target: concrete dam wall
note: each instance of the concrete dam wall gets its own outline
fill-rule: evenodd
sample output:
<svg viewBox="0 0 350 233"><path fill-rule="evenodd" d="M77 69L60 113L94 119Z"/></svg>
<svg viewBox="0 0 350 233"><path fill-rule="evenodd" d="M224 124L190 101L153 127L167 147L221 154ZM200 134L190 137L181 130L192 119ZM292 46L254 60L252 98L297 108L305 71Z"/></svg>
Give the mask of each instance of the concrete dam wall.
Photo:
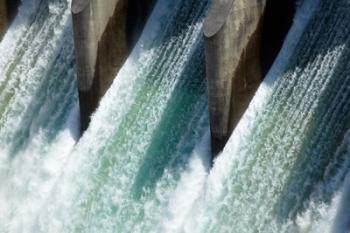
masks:
<svg viewBox="0 0 350 233"><path fill-rule="evenodd" d="M204 34L207 78L208 84L210 120L213 156L221 151L226 142L248 105L256 90L275 58L291 25L295 10L295 0L289 0L281 2L277 0L213 0L204 23ZM94 0L73 0L72 9L80 106L82 130L86 130L91 115L96 108L100 99L106 92L139 36L155 2L154 0L108 0L104 1Z"/></svg>
<svg viewBox="0 0 350 233"><path fill-rule="evenodd" d="M206 64L207 79L208 83L209 105L212 146L213 156L222 150L233 130L249 104L256 90L277 54L282 44L284 38L292 22L292 18L294 14L294 0L281 3L273 0L214 0L206 18L204 24L204 29Z"/></svg>
<svg viewBox="0 0 350 233"><path fill-rule="evenodd" d="M77 69L77 74L79 94L81 117L81 126L82 130L86 129L89 123L91 115L96 108L101 97L103 96L115 77L137 39L153 6L154 0L106 0L102 1L98 0L73 0L72 5L72 10L74 34Z"/></svg>

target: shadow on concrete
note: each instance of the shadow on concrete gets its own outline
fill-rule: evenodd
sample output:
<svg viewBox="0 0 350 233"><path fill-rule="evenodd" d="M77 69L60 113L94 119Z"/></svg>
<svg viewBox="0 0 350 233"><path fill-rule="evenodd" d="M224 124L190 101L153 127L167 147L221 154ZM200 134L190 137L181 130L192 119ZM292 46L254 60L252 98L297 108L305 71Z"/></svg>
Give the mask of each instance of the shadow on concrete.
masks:
<svg viewBox="0 0 350 233"><path fill-rule="evenodd" d="M127 21L126 32L128 44L129 52L134 47L142 32L149 16L151 13L156 1L154 0L130 0L128 1L127 10Z"/></svg>
<svg viewBox="0 0 350 233"><path fill-rule="evenodd" d="M295 0L286 0L282 1L278 0L267 0L265 10L262 29L261 42L261 55L262 73L262 77L266 77L265 76L272 65L278 54L283 44L285 36L286 36L293 22L293 18L295 13Z"/></svg>

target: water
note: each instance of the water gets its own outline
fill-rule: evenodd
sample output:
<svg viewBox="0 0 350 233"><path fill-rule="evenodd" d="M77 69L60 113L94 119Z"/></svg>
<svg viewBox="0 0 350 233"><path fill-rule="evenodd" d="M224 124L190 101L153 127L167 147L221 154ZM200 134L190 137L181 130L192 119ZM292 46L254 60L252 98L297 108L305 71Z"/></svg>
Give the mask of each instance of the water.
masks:
<svg viewBox="0 0 350 233"><path fill-rule="evenodd" d="M71 154L78 131L76 84L74 80L74 64L71 23L69 18L70 2L65 0L33 1L23 1L19 15L2 42L0 50L5 52L1 59L1 132L1 176L4 180L0 187L0 232L106 232L116 229L126 232L143 232L152 228L166 206L168 196L188 163L190 155L196 152L195 146L207 133L208 123L203 51L201 38L202 22L207 3L201 0L185 1L159 1L143 36L93 117L91 126ZM207 170L209 153L199 158Z"/></svg>
<svg viewBox="0 0 350 233"><path fill-rule="evenodd" d="M342 196L339 202L337 211L336 212L336 217L332 227L332 231L331 232L337 233L341 233L345 232L346 233L350 232L350 218L348 213L348 209L350 200L350 192L349 194L350 186L350 178L349 174L348 174L345 181L345 184L342 191ZM348 147L346 150L348 154L349 152ZM349 146L349 142L347 142L347 147Z"/></svg>
<svg viewBox="0 0 350 233"><path fill-rule="evenodd" d="M162 227L158 221L167 209L169 196L175 191L177 182L181 179L181 173L189 166L191 155L196 155L199 148L194 146L206 139L208 125L207 102L202 35L202 25L207 2L202 0L181 0L175 1L159 0L155 9L138 44L106 94L92 118L91 124L75 148L60 179L33 224L28 227L35 232L158 232ZM198 159L192 163L203 163L203 169L208 169L209 152L205 155L197 155Z"/></svg>
<svg viewBox="0 0 350 233"><path fill-rule="evenodd" d="M202 35L202 25L207 5L206 0L159 0L138 43L92 117L91 125L77 144L78 113L71 25L68 0L24 0L18 16L0 45L0 232L159 232L163 233L188 232L238 232L295 233L302 232L343 233L349 231L349 216L348 211L350 180L349 132L350 98L349 57L350 4L348 0L303 0L292 29L278 58L222 153L210 171L210 143Z"/></svg>
<svg viewBox="0 0 350 233"><path fill-rule="evenodd" d="M54 184L59 177L65 161L77 140L79 123L76 86L74 72L73 42L69 8L70 2L65 0L40 1L36 0L23 0L17 17L11 26L0 45L0 191L0 232L27 232L27 224L32 221L40 206L47 198Z"/></svg>
<svg viewBox="0 0 350 233"><path fill-rule="evenodd" d="M192 213L179 232L306 232L332 232L332 225L335 219L345 177L349 170L349 154L346 149L348 144L345 134L349 127L350 107L350 98L349 42L350 18L348 12L350 8L350 1L304 1L282 52L266 80L256 95L247 112L227 144L223 152L215 162L206 182L203 186L199 197L192 203L194 207ZM344 226L344 219L339 225Z"/></svg>

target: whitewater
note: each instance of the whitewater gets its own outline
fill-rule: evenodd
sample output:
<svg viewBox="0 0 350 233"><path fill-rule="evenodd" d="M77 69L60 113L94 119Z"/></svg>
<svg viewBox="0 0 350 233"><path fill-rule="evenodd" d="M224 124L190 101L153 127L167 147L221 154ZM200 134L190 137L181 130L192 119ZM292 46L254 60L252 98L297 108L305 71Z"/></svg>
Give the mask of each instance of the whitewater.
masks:
<svg viewBox="0 0 350 233"><path fill-rule="evenodd" d="M22 67L22 63L13 63L12 67L20 70L19 75L28 82L28 89L34 92L21 94L13 93L8 98L18 98L27 109L31 115L17 115L29 132L23 133L23 148L17 146L13 140L1 140L5 145L18 151L13 151L6 149L7 161L3 163L5 183L1 189L2 205L0 219L2 232L109 232L113 231L132 232L150 232L166 208L168 197L175 188L182 172L187 166L191 154L196 153L196 144L201 142L204 135L208 135L208 123L203 49L201 36L204 13L208 2L199 0L187 1L159 1L146 27L145 32L92 117L91 125L76 145L74 126L79 125L76 116L76 93L69 91L76 88L74 77L74 58L72 53L71 24L68 16L70 1L50 1L26 2L33 8L23 8L13 25L22 23L19 28L12 25L3 42L15 34L29 35L24 40L26 47L17 42L16 46L23 51L35 45L28 45L30 38L37 47L33 49L38 55L40 51L48 51L48 56L34 58L35 66L31 60L33 52L28 51L28 57L20 57L27 66ZM12 118L5 118L8 111L18 106L10 101L4 108L4 122L10 126L4 128L12 132L10 125ZM64 112L52 103L52 95L57 97L57 104L62 104L62 98L71 104L63 108ZM12 74L5 76L4 87L11 90ZM36 114L41 111L31 106L33 102L43 109L41 114ZM58 83L49 85L55 80L65 82L66 86ZM33 93L37 94L43 102L37 101ZM10 67L12 60L4 63ZM18 90L23 87L17 81ZM33 176L28 176L27 170L32 172ZM12 158L19 159L17 164ZM205 159L209 161L209 152ZM54 25L47 25L47 20ZM57 114L57 120L52 118ZM45 106L46 101L51 104ZM4 49L11 47L5 45ZM15 192L19 194L10 196Z"/></svg>
<svg viewBox="0 0 350 233"><path fill-rule="evenodd" d="M294 20L293 26L275 63L221 154L216 161L196 200L192 204L192 210L179 232L344 232L348 232L349 214L343 210L349 205L342 206L347 200L349 185L344 180L349 171L348 131L350 110L349 99L350 95L349 54L349 39L348 34L350 20L347 12L350 6L349 1L303 1Z"/></svg>
<svg viewBox="0 0 350 233"><path fill-rule="evenodd" d="M340 233L349 232L350 218L347 207L350 199L349 149L350 85L349 65L350 2L346 0L300 0L293 25L278 57L223 151L215 161L211 163L210 139L202 32L202 25L208 5L206 0L158 0L139 41L91 118L91 124L80 138L77 93L75 77L74 52L70 14L70 0L23 0L18 15L0 44L0 232L133 232L183 233L228 232L304 233L309 232Z"/></svg>
<svg viewBox="0 0 350 233"><path fill-rule="evenodd" d="M34 214L39 211L40 203L44 202L62 171L66 159L75 144L79 134L79 123L77 95L76 88L72 36L69 6L70 2L66 1L52 1L24 0L18 11L18 15L10 27L0 44L0 185L0 232L28 232L26 225L33 220Z"/></svg>

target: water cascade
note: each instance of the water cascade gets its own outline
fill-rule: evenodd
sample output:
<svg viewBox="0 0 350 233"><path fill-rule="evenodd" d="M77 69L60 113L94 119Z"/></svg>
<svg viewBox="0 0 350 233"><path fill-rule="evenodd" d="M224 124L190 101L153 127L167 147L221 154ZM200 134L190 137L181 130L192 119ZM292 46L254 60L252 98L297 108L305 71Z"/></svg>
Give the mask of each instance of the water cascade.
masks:
<svg viewBox="0 0 350 233"><path fill-rule="evenodd" d="M193 163L203 163L203 169L207 169L209 153L205 155L198 155L196 144L207 145L208 129L207 102L202 35L202 23L207 2L202 0L184 0L174 1L160 0L157 5L138 44L119 73L111 87L103 98L96 112L92 118L90 126L78 143L66 164L65 171L30 228L38 232L151 232L158 228L158 221L166 210L168 198L175 189L181 173L186 168L191 154L197 154L197 160Z"/></svg>
<svg viewBox="0 0 350 233"><path fill-rule="evenodd" d="M304 233L308 232L341 233L348 232L350 219L348 211L350 181L349 132L350 102L350 36L350 2L346 0L302 0L291 30L277 59L221 154L210 169L210 139L202 32L203 19L208 5L207 0L158 0L139 41L93 115L88 129L78 141L79 126L72 32L69 0L23 0L18 15L0 44L0 232L12 233L21 232L129 232L188 233L225 232Z"/></svg>
<svg viewBox="0 0 350 233"><path fill-rule="evenodd" d="M70 1L62 0L51 1L23 0L17 17L10 27L0 45L0 186L0 232L25 232L25 226L33 217L42 202L46 200L47 196L60 174L65 160L75 144L78 134L78 118L77 95L74 73L74 64L73 47L69 5Z"/></svg>
<svg viewBox="0 0 350 233"><path fill-rule="evenodd" d="M350 165L346 132L349 126L350 108L350 97L349 42L350 18L348 12L350 8L350 1L342 0L340 1L305 1L299 10L292 28L277 61L259 90L245 115L232 135L223 152L216 161L200 194L193 205L193 210L180 232L279 232L336 232L331 226L335 220L344 181ZM345 219L337 225L344 226Z"/></svg>

